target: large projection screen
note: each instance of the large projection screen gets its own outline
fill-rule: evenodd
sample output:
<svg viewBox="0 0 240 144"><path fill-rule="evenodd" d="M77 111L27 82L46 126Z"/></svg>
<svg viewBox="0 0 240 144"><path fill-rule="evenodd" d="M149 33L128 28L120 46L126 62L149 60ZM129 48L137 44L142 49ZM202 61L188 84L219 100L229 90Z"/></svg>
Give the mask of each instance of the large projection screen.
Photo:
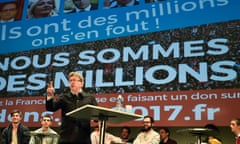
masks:
<svg viewBox="0 0 240 144"><path fill-rule="evenodd" d="M208 123L213 123L220 126L228 126L231 119L240 115L238 110L240 102L240 39L239 35L240 31L239 9L240 1L236 0L211 0L207 1L199 0L161 0L157 1L139 0L133 6L118 7L114 5L117 1L107 1L97 0L91 1L96 9L82 12L75 12L75 8L70 0L60 1L54 1L54 10L49 16L39 17L33 17L32 0L15 0L17 4L17 14L14 21L8 22L1 21L0 28L0 127L6 127L10 119L9 114L11 110L17 108L23 111L23 122L28 126L34 127L39 125L39 117L46 112L54 115L54 126L57 127L61 122L60 112L53 113L46 111L45 106L46 86L49 81L53 81L57 96L68 90L67 74L72 71L79 71L85 76L85 91L95 94L99 106L115 109L117 95L121 94L124 100L123 105L133 105L133 112L142 115L153 115L156 126L201 126ZM123 125L141 126L141 119ZM0 2L1 8L12 0L4 0ZM0 18L7 12L2 10Z"/></svg>

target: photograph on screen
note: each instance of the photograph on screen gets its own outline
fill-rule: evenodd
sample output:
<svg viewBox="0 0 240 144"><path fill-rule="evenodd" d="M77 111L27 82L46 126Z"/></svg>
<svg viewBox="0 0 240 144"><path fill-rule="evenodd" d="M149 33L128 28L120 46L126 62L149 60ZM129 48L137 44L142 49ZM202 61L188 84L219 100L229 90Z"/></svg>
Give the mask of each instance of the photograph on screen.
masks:
<svg viewBox="0 0 240 144"><path fill-rule="evenodd" d="M98 8L98 0L65 0L64 7L64 13L68 14L70 13L74 13L83 12L97 10Z"/></svg>
<svg viewBox="0 0 240 144"><path fill-rule="evenodd" d="M0 2L0 23L4 23L16 21L21 20L22 16L23 2L23 0L7 0L9 1Z"/></svg>
<svg viewBox="0 0 240 144"><path fill-rule="evenodd" d="M27 18L28 19L42 18L47 17L57 16L59 15L59 11L60 3L62 1L54 0L28 0Z"/></svg>

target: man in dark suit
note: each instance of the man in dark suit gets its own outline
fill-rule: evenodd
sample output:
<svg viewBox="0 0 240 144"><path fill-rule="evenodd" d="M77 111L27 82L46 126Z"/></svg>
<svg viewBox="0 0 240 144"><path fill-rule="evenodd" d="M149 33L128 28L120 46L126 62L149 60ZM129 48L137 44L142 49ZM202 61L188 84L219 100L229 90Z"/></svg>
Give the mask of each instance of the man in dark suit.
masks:
<svg viewBox="0 0 240 144"><path fill-rule="evenodd" d="M69 77L68 75L70 92L61 94L57 99L54 98L54 94L55 90L53 86L53 81L48 84L47 90L46 105L46 109L53 112L58 110L61 109L61 115L62 121L59 132L60 136L58 144L91 144L90 135L91 133L90 120L82 119L75 119L65 115L67 113L80 107L88 104L93 105L97 105L97 102L95 98L92 94L88 93L83 90L84 84L84 79L82 75L78 72L70 72Z"/></svg>
<svg viewBox="0 0 240 144"><path fill-rule="evenodd" d="M91 0L72 0L73 4L75 5L75 9L71 10L73 11L67 12L70 13L81 12L88 11L97 10L98 8L98 4L92 3L91 4Z"/></svg>

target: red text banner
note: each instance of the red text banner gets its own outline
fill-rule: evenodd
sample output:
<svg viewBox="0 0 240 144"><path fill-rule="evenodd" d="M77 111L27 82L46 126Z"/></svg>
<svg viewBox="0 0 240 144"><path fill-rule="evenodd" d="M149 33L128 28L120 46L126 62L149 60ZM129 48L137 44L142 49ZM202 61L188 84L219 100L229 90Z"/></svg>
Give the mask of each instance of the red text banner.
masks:
<svg viewBox="0 0 240 144"><path fill-rule="evenodd" d="M214 90L199 90L189 91L155 92L127 93L122 94L123 100L123 106L128 105L132 105L132 112L143 115L150 115L154 117L155 121L155 126L202 126L208 123L213 123L220 126L228 126L231 119L239 116L240 112L236 110L239 108L240 100L240 93L239 89L216 89ZM61 118L60 111L54 112L54 113L46 111L45 106L45 98L42 96L38 96L36 97L27 97L5 98L0 98L0 127L7 126L10 119L9 115L12 109L20 109L23 113L23 123L30 127L36 127L40 125L39 120L42 114L48 113L53 114L54 120L54 126L56 127L61 124ZM96 99L99 105L100 106L114 109L116 104L116 99L119 94L102 94L96 95ZM130 125L133 126L142 126L141 119L137 119L137 120L125 123L122 123L114 126Z"/></svg>

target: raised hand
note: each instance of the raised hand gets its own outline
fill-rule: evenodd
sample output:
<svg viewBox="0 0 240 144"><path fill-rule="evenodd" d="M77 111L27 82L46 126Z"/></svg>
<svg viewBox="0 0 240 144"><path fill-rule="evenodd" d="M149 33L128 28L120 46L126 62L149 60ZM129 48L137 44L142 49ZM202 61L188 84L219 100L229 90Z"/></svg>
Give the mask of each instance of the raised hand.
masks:
<svg viewBox="0 0 240 144"><path fill-rule="evenodd" d="M53 86L53 81L50 81L47 85L47 96L54 96L55 90Z"/></svg>

